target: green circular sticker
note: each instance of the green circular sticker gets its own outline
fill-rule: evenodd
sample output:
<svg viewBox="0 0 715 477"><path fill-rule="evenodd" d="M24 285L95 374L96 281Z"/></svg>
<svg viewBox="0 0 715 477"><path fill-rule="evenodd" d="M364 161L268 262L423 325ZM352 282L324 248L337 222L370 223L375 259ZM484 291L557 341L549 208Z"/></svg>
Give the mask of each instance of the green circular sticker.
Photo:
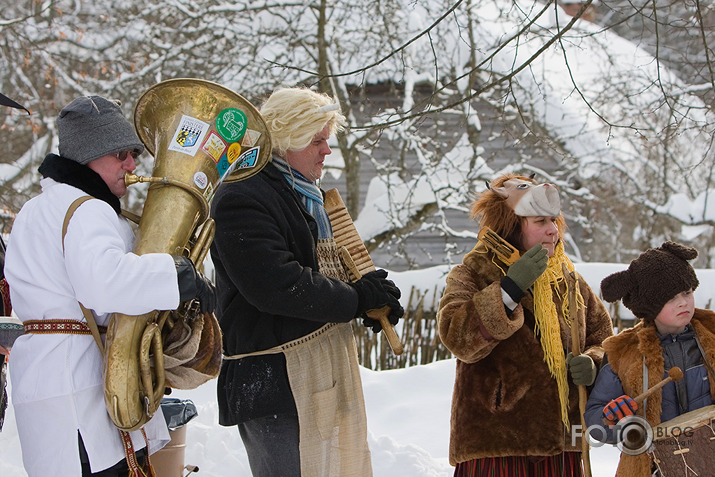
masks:
<svg viewBox="0 0 715 477"><path fill-rule="evenodd" d="M216 128L221 137L230 143L238 141L242 139L247 129L247 117L241 110L234 108L227 108L220 112L216 119Z"/></svg>

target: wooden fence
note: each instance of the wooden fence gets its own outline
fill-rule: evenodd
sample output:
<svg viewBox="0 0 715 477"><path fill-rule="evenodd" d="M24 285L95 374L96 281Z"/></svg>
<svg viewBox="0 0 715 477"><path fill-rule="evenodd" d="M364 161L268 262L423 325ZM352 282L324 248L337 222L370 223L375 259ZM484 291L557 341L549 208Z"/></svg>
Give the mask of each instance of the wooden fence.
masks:
<svg viewBox="0 0 715 477"><path fill-rule="evenodd" d="M438 333L436 315L436 309L425 309L425 300L428 292L432 298L431 303L437 303L439 299L437 286L430 292L421 291L411 287L408 303L405 309L405 314L396 328L401 341L404 345L404 352L398 356L393 353L386 340L382 338L382 333L377 334L357 320L353 321L353 328L355 333L361 365L374 370L396 369L425 364L440 360L452 358L451 352L442 344Z"/></svg>
<svg viewBox="0 0 715 477"><path fill-rule="evenodd" d="M440 298L437 294L438 287L436 285L431 292L421 291L412 286L404 317L396 328L399 336L404 346L404 352L398 356L393 353L386 340L382 338L382 333L377 334L357 320L353 320L353 328L357 342L360 365L373 370L397 369L425 364L454 357L451 353L442 343L439 337L436 316L436 305ZM623 304L619 301L615 303L604 302L611 317L615 332L634 326L634 321L630 313L623 313ZM429 292L432 299L429 303L435 303L435 308L430 307L425 310L425 301ZM713 304L711 299L706 304L705 308L711 309Z"/></svg>

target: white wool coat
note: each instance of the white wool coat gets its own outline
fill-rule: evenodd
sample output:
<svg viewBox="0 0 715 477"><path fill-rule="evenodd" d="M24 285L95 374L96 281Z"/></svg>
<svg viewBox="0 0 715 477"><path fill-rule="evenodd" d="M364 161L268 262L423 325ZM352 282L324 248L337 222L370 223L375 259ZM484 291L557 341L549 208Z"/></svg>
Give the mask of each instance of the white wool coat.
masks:
<svg viewBox="0 0 715 477"><path fill-rule="evenodd" d="M62 224L68 208L76 198L86 195L81 189L46 178L42 180L42 193L26 203L16 218L7 247L5 273L9 283L14 311L21 320L66 319L85 321L77 300L94 312L97 324L107 326L111 312L139 315L158 309L175 309L180 304L175 262L169 254L147 254L140 256L132 253L134 234L130 224L106 203L97 199L87 201L76 210L69 224L62 249ZM55 475L76 476L81 475L77 432L81 433L89 457L92 473L112 466L124 457L122 441L106 410L103 393L103 358L92 335L50 334L25 334L17 339L11 351L10 361L11 401L14 407L25 469L30 477ZM148 437L150 454L168 443L169 435L161 411L144 428ZM136 450L144 448L145 443L140 431L130 433Z"/></svg>

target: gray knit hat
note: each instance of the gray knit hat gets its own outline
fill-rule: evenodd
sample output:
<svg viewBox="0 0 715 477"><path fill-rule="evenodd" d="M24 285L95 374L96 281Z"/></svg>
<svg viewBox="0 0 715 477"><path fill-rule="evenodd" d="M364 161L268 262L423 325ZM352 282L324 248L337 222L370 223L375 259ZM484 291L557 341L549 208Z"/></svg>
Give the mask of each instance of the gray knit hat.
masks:
<svg viewBox="0 0 715 477"><path fill-rule="evenodd" d="M139 154L143 153L144 147L136 134L133 126L123 115L118 102L98 96L83 96L75 99L61 111L57 119L57 125L59 137L59 155L84 165L102 156L128 150L135 150Z"/></svg>
<svg viewBox="0 0 715 477"><path fill-rule="evenodd" d="M601 290L604 300L612 302L622 299L623 304L638 318L642 318L648 321L653 321L660 312L665 304L678 294L691 289L695 290L699 284L694 270L688 261L697 257L698 253L696 249L673 242L668 241L663 243L660 247L647 250L631 262L627 270L615 273L604 278L601 283Z"/></svg>

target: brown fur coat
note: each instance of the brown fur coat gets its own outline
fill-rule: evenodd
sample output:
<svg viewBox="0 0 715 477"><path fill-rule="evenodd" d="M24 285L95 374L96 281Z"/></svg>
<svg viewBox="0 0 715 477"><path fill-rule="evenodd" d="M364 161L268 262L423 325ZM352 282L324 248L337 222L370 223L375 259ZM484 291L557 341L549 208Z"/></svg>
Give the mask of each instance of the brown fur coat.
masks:
<svg viewBox="0 0 715 477"><path fill-rule="evenodd" d="M561 422L557 384L549 372L538 337L534 333L533 297L527 293L511 316L507 316L501 294L501 280L504 274L493 262L493 256L478 244L448 276L446 288L441 300L438 318L441 339L458 359L452 403L450 446L450 461L452 465L478 458L508 456L543 456L581 450L579 439L572 445L570 433ZM612 324L606 309L584 280L580 278L580 288L587 310L580 314L580 347L599 365L603 356L602 341L612 335ZM569 381L569 419L571 424L580 425L577 388ZM564 354L570 349L570 329L559 316ZM555 292L554 299L560 300Z"/></svg>
<svg viewBox="0 0 715 477"><path fill-rule="evenodd" d="M626 330L606 340L603 345L608 357L608 362L621 381L625 395L636 396L644 392L643 379L643 357L648 368L648 388L652 387L665 377L665 364L659 339L654 324L645 325L642 321L634 327ZM715 382L715 377L712 372L715 361L715 311L696 309L691 324L705 353L704 358L710 383ZM624 477L650 477L651 459L648 453L635 456L622 454L616 475ZM660 417L662 410L662 391L658 391L648 398L645 414L646 420L653 426L661 423ZM715 401L715 386L711 386L710 393Z"/></svg>

